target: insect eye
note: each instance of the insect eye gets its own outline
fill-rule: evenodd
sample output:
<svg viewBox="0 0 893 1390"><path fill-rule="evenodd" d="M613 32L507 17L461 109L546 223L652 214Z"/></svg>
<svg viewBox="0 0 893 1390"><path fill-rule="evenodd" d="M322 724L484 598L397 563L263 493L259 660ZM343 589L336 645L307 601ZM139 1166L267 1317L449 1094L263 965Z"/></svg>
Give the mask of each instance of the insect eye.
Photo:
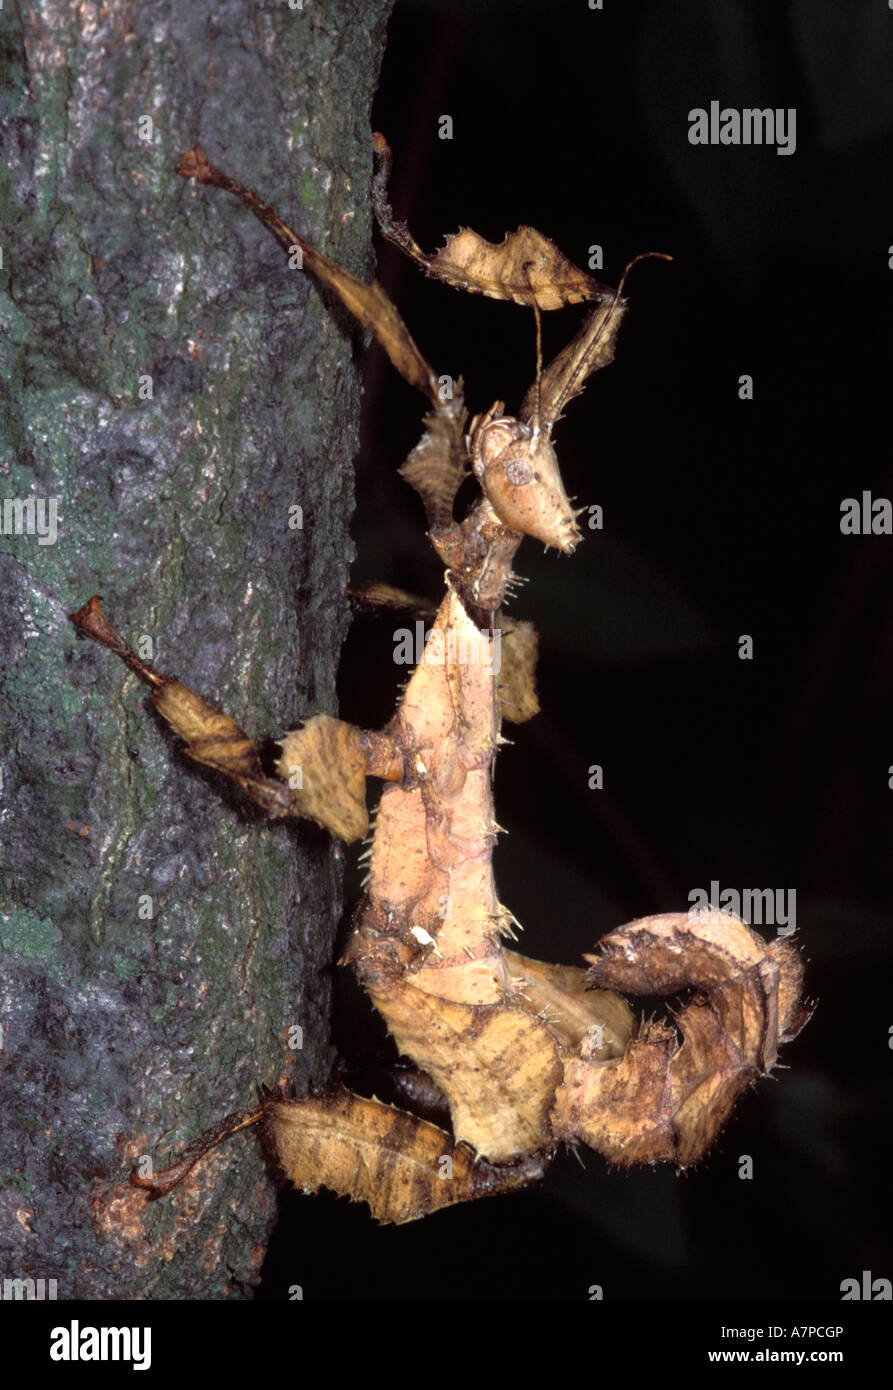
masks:
<svg viewBox="0 0 893 1390"><path fill-rule="evenodd" d="M521 459L512 459L505 464L505 475L508 482L515 486L521 486L529 484L534 478L533 470L528 463Z"/></svg>

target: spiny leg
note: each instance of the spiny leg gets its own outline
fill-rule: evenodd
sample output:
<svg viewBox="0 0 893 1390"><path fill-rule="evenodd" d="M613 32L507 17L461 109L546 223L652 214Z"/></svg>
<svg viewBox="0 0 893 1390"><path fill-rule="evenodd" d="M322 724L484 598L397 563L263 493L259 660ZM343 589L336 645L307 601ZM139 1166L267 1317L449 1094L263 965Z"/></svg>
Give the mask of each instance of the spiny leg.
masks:
<svg viewBox="0 0 893 1390"><path fill-rule="evenodd" d="M380 341L395 367L407 381L428 396L434 406L438 405L438 381L432 369L417 347L400 315L380 285L361 282L331 260L287 225L272 206L259 197L256 193L211 164L200 147L196 147L182 156L178 171L182 176L232 193L270 230L289 253L298 248L301 254L301 266L322 284L334 292L352 315Z"/></svg>
<svg viewBox="0 0 893 1390"><path fill-rule="evenodd" d="M468 469L464 435L467 421L461 380L454 383L451 390L443 391L438 377L420 351L400 315L380 285L360 282L288 226L276 210L250 189L209 162L200 146L182 155L178 173L201 184L220 188L236 196L272 233L288 252L300 251L302 268L336 295L357 321L378 338L396 369L413 386L427 396L432 407L425 419L426 431L419 445L411 452L401 471L422 498L433 540L438 532L451 532L453 500Z"/></svg>
<svg viewBox="0 0 893 1390"><path fill-rule="evenodd" d="M131 1174L131 1182L156 1197L169 1194L213 1148L240 1130L261 1122L262 1141L272 1167L290 1184L307 1193L325 1188L353 1202L367 1202L372 1215L380 1224L402 1224L462 1202L521 1188L541 1178L548 1164L549 1154L536 1154L510 1165L492 1165L476 1158L468 1147L457 1143L436 1125L374 1099L362 1098L341 1087L297 1100L269 1098L258 1108L227 1117L193 1142L173 1164L147 1178Z"/></svg>
<svg viewBox="0 0 893 1390"><path fill-rule="evenodd" d="M326 714L315 714L301 728L284 735L276 779L265 774L256 747L239 725L212 703L174 677L165 676L140 659L110 625L96 595L70 618L80 632L112 650L151 688L153 705L184 742L189 757L226 775L272 818L303 817L312 819L349 843L361 839L369 832L365 798L365 780L368 775L396 781L402 776L402 757L386 734L366 732Z"/></svg>

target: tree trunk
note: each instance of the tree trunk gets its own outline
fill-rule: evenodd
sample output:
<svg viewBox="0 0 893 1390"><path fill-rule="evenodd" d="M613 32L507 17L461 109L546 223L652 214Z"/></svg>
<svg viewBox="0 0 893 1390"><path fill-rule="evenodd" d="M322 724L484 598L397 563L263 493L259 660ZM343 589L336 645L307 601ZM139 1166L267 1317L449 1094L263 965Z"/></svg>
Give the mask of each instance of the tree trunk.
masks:
<svg viewBox="0 0 893 1390"><path fill-rule="evenodd" d="M336 711L335 674L344 633L359 392L352 331L235 200L176 177L179 153L200 142L210 157L278 204L300 231L362 277L370 273L368 116L389 7L387 0L334 0L304 9L246 0L202 6L128 0L74 7L60 0L5 1L0 26L7 147L2 188L2 355L7 394L0 420L0 582L7 612L1 625L3 896L0 912L0 1278L55 1279L58 1298L212 1298L240 1296L257 1281L276 1201L251 1131L222 1147L168 1200L151 1203L125 1180L141 1157L157 1165L223 1114L253 1104L257 1083L324 1081L328 1071L329 966L340 909L339 854L313 826L271 824L181 754L134 677L106 651L78 641L66 615L98 591L113 624L156 665L216 701L257 739L278 735L315 710Z"/></svg>

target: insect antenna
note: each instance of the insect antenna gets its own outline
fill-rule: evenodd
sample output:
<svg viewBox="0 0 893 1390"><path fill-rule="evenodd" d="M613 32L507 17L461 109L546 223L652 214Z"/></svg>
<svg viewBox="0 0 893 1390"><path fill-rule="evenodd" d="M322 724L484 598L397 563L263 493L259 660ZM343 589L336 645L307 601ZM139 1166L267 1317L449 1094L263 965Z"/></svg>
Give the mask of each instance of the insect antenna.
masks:
<svg viewBox="0 0 893 1390"><path fill-rule="evenodd" d="M527 261L524 266L531 295L530 303L533 310L535 321L536 363L534 390L534 405L532 419L532 440L535 445L541 433L542 411L542 330L541 315L536 293L531 274L533 262Z"/></svg>
<svg viewBox="0 0 893 1390"><path fill-rule="evenodd" d="M665 253L648 252L639 254L627 263L608 310L591 339L586 345L555 400L549 403L549 429L560 418L561 412L568 401L582 389L580 384L590 372L598 355L601 342L619 307L623 304L622 295L629 272L639 262L645 259L654 258L672 261L673 257ZM536 389L539 396L539 381Z"/></svg>
<svg viewBox="0 0 893 1390"><path fill-rule="evenodd" d="M536 348L535 403L532 424L532 435L534 443L539 437L541 429L542 407L542 326L539 306L534 298L532 307L535 319Z"/></svg>

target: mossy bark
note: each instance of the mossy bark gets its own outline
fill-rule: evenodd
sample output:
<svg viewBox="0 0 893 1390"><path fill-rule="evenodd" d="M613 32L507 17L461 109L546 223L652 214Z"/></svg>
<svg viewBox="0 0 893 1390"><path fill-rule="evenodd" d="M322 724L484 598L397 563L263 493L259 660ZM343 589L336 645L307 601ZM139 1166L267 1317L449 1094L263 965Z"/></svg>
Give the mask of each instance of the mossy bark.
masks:
<svg viewBox="0 0 893 1390"><path fill-rule="evenodd" d="M5 388L0 431L0 589L2 892L0 907L0 1277L56 1279L59 1298L238 1297L256 1282L276 1203L251 1131L217 1152L173 1198L151 1204L125 1180L140 1155L156 1162L227 1112L252 1104L256 1085L292 1076L299 1089L328 1075L329 968L340 905L338 852L315 828L267 823L179 752L135 679L108 652L78 641L66 615L97 591L119 630L158 666L215 700L257 738L279 734L316 709L336 712L335 673L348 619L346 596L359 398L356 336L235 200L177 178L178 154L199 142L216 161L276 202L302 232L359 275L370 274L368 114L390 7L386 0L328 0L324 7L226 0L211 9L161 0L74 7L60 0L7 1L0 16L0 61L7 147L0 187L0 350Z"/></svg>

